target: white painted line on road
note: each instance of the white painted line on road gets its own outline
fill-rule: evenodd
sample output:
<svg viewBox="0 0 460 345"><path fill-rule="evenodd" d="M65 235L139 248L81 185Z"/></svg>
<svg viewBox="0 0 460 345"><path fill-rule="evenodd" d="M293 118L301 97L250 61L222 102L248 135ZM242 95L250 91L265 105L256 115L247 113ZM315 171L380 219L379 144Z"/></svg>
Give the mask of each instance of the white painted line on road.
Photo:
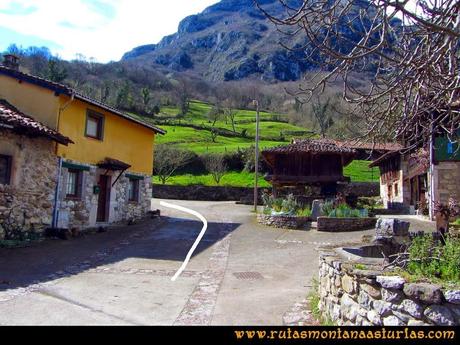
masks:
<svg viewBox="0 0 460 345"><path fill-rule="evenodd" d="M181 267L171 279L171 281L175 281L182 273L185 269L189 262L193 254L203 237L208 227L208 223L206 219L199 213L193 210L180 206L161 201L160 204L162 206L178 210L195 216L203 222L203 227L195 242L190 250L187 255Z"/></svg>

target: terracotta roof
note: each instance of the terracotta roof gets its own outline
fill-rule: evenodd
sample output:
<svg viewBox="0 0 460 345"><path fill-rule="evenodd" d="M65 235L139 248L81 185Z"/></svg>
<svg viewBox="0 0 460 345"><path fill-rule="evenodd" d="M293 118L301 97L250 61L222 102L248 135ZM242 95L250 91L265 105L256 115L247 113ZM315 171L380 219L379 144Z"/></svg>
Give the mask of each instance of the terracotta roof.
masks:
<svg viewBox="0 0 460 345"><path fill-rule="evenodd" d="M160 134L166 134L166 131L160 128L137 119L121 111L106 104L88 97L65 85L58 83L39 77L35 76L0 65L0 73L7 75L11 77L43 87L53 91L57 94L64 94L70 97L74 96L77 99L105 110L150 129Z"/></svg>
<svg viewBox="0 0 460 345"><path fill-rule="evenodd" d="M331 141L325 140L297 140L289 145L275 147L262 151L267 154L272 153L284 154L293 153L307 152L320 153L332 153L355 154L356 150L352 148L344 146L340 146L335 143Z"/></svg>
<svg viewBox="0 0 460 345"><path fill-rule="evenodd" d="M359 150L366 150L385 151L387 152L392 151L399 150L403 149L403 146L397 143L376 143L362 142L358 140L341 141L337 140L327 139L319 139L320 142L326 143L333 144L340 147L345 147L354 149ZM302 141L306 139L294 139L293 141L294 143Z"/></svg>
<svg viewBox="0 0 460 345"><path fill-rule="evenodd" d="M379 166L384 162L391 158L401 154L399 150L394 150L396 151L391 151L386 153L376 160L372 162L369 166L371 168L378 166Z"/></svg>
<svg viewBox="0 0 460 345"><path fill-rule="evenodd" d="M4 100L0 100L0 127L6 128L16 132L34 136L42 136L47 137L61 144L66 145L73 142L70 138L66 137L29 116L26 115Z"/></svg>

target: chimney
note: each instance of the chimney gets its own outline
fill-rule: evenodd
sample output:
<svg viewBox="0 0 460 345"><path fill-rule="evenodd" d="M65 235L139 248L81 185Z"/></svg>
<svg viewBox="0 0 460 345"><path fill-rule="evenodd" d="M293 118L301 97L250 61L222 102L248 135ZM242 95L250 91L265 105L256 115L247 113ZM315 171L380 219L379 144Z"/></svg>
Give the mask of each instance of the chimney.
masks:
<svg viewBox="0 0 460 345"><path fill-rule="evenodd" d="M14 70L19 71L19 57L18 57L15 55L9 54L7 54L2 57L4 57L3 66Z"/></svg>

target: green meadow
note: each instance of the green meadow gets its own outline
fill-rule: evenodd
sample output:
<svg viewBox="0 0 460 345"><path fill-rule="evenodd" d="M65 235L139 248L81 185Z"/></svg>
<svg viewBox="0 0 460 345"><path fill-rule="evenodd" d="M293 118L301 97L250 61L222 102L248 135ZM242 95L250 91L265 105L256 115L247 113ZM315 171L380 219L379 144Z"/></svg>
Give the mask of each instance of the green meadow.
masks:
<svg viewBox="0 0 460 345"><path fill-rule="evenodd" d="M237 133L245 132L247 137L240 136L236 137L230 137L218 135L213 143L210 129L213 125L206 115L212 108L211 104L199 101L191 101L188 113L181 118L177 117L179 109L172 107L162 107L160 113L153 118L141 117L131 113L131 115L156 125L167 131L167 135L156 135L156 144L170 144L182 149L190 150L198 154L234 152L239 149L247 148L254 144L254 138L256 130L256 112L252 110L237 110L235 118L235 129ZM285 115L266 112L260 112L260 133L261 139L258 146L262 149L289 144L292 138L299 137L311 138L315 136L308 129L284 122ZM378 181L379 176L378 169L368 169L368 161L355 161L345 168L345 175L350 177L353 182L365 182ZM174 185L191 185L196 184L210 186L215 184L211 175L196 175L186 174L172 177L167 183ZM250 187L254 185L254 174L246 172L228 172L223 178L220 185ZM230 120L220 119L215 124L216 128L233 131ZM268 183L261 176L259 182L262 187L269 187ZM205 129L195 129L184 125L191 124L202 127L208 127ZM159 183L158 177L154 177L154 182Z"/></svg>

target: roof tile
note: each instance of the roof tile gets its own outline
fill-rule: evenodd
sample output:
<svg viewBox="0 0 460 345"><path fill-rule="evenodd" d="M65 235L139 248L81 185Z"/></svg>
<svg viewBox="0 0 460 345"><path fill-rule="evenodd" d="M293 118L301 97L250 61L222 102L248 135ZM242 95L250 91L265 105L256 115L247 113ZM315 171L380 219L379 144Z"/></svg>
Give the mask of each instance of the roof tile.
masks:
<svg viewBox="0 0 460 345"><path fill-rule="evenodd" d="M0 99L0 127L5 127L14 131L30 135L34 135L47 137L64 145L68 145L69 143L73 143L70 138L66 137L29 116L23 113L6 101Z"/></svg>

